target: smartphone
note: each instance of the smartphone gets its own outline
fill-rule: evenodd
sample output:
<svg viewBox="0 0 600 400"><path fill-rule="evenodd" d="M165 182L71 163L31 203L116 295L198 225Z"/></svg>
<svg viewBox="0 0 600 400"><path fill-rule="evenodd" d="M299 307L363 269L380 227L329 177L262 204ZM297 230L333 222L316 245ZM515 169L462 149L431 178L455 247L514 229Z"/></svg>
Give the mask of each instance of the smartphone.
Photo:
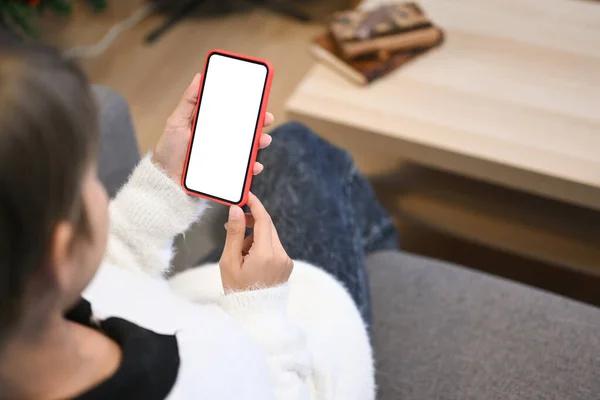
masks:
<svg viewBox="0 0 600 400"><path fill-rule="evenodd" d="M259 141L263 126L273 74L273 69L267 61L220 50L213 50L208 54L202 77L192 129L192 134L188 149L182 177L182 187L191 195L202 197L227 205L242 205L246 203L253 175L253 168L258 151Z"/></svg>

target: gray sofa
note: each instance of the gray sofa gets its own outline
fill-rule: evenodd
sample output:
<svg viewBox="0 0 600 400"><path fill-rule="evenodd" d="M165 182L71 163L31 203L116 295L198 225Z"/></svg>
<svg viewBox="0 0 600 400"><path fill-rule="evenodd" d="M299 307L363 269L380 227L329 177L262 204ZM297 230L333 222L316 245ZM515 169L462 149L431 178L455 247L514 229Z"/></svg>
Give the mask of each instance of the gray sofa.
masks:
<svg viewBox="0 0 600 400"><path fill-rule="evenodd" d="M370 255L368 262L374 308L373 341L377 366L378 398L384 400L406 399L419 400L446 399L503 399L580 399L591 400L600 399L600 310L552 294L445 263L400 252L386 252ZM101 108L101 143L99 173L111 196L124 183L139 157L136 141L127 105L123 98L108 88L95 88ZM211 237L211 232L186 235L186 241L204 240ZM182 243L184 255L187 243Z"/></svg>

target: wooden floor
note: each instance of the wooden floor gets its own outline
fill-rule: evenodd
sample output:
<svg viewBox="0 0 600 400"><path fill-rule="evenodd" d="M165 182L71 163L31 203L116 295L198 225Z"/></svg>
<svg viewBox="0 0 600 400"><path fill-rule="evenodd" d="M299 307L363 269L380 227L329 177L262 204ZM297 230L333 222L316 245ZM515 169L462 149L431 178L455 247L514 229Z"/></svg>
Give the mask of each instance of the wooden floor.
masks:
<svg viewBox="0 0 600 400"><path fill-rule="evenodd" d="M322 27L319 23L303 24L265 10L258 9L248 13L210 18L191 18L181 23L155 44L150 46L143 43L144 36L162 21L163 16L155 15L149 17L133 29L121 35L105 53L97 58L81 61L92 82L111 86L123 94L131 105L140 147L144 152L151 149L160 134L165 121L196 72L200 71L204 64L206 53L213 48L220 48L268 59L274 66L276 76L272 89L269 108L280 122L284 119L283 105L290 93L310 67L312 60L307 50L307 43ZM72 47L96 42L111 26L146 4L143 0L122 0L110 3L108 10L101 14L93 14L78 2L73 16L66 20L51 17L44 20L44 39L65 49Z"/></svg>

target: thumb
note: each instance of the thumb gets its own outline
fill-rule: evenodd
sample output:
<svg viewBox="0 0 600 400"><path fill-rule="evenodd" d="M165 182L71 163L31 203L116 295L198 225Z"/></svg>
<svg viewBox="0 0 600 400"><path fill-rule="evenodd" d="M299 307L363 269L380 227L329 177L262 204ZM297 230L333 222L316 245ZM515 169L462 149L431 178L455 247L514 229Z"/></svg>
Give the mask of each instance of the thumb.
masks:
<svg viewBox="0 0 600 400"><path fill-rule="evenodd" d="M201 79L201 75L197 73L189 86L185 91L177 107L170 118L174 119L179 124L189 124L193 118L198 96Z"/></svg>
<svg viewBox="0 0 600 400"><path fill-rule="evenodd" d="M241 260L246 228L245 216L241 208L237 206L231 206L229 210L229 215L227 227L227 234L224 248L222 256L222 259L229 261L237 261Z"/></svg>

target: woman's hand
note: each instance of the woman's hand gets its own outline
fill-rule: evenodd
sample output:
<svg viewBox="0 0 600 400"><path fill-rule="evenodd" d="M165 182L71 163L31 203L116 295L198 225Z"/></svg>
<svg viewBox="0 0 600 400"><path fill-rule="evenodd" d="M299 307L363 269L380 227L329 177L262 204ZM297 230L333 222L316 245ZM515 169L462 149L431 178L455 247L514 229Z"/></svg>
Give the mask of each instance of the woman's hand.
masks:
<svg viewBox="0 0 600 400"><path fill-rule="evenodd" d="M180 184L189 141L191 137L191 131L201 78L201 74L196 74L192 82L185 92L177 107L168 119L165 126L164 131L154 149L152 158L154 162L164 170L176 183ZM268 134L261 133L260 144L261 149L268 147L271 143L272 139ZM267 113L265 119L264 124L265 128L274 122L274 118L271 113ZM259 174L264 168L262 164L256 162L253 171L254 175Z"/></svg>
<svg viewBox="0 0 600 400"><path fill-rule="evenodd" d="M287 282L293 269L293 263L281 244L277 232L269 215L258 198L251 192L247 203L252 213L244 214L241 208L236 206L231 206L229 212L229 218L226 225L227 235L224 249L219 263L223 287L226 293L276 286ZM245 238L245 234L247 227L253 228L253 233Z"/></svg>

